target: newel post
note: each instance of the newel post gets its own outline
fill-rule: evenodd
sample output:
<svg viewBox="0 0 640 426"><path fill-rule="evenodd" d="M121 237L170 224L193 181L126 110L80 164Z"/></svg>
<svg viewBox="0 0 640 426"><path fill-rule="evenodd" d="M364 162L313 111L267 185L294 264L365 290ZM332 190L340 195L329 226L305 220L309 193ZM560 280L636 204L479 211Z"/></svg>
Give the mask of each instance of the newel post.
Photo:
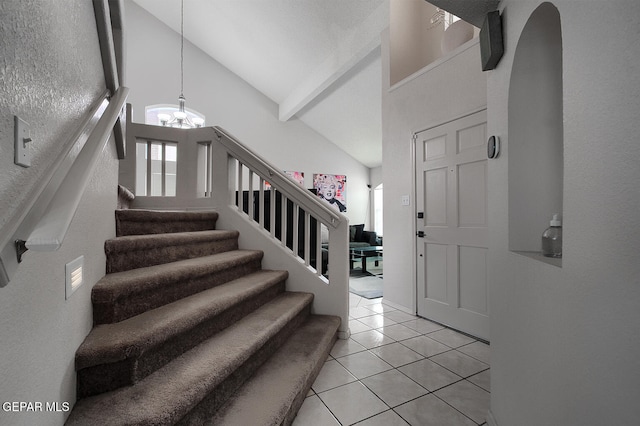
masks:
<svg viewBox="0 0 640 426"><path fill-rule="evenodd" d="M212 182L211 195L214 205L220 207L229 205L236 189L233 187L234 181L231 177L235 170L230 157L226 148L221 144L219 135L216 132L214 137L211 142L211 148L210 153L211 157L211 172Z"/></svg>
<svg viewBox="0 0 640 426"><path fill-rule="evenodd" d="M331 292L333 305L336 307L336 315L341 316L341 324L339 330L339 338L344 339L348 339L350 335L349 324L349 292L348 288L349 278L349 253L348 246L349 224L348 220L345 216L342 220L338 221L336 227L329 226L328 274L329 280L329 285L335 289Z"/></svg>

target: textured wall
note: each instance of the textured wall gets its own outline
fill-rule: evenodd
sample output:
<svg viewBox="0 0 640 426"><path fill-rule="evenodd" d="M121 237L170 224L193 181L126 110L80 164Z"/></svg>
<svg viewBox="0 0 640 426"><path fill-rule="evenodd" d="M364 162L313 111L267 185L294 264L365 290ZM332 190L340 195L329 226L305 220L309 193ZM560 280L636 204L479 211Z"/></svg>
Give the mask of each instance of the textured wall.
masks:
<svg viewBox="0 0 640 426"><path fill-rule="evenodd" d="M640 46L637 42L640 25L640 4L635 0L600 2L553 1L560 14L562 31L564 120L564 236L562 269L508 251L508 172L509 154L508 91L517 43L528 19L542 1L502 0L505 35L505 55L496 69L488 73L488 132L502 138L504 152L489 165L490 260L491 340L491 409L498 426L521 425L636 425L640 416L640 341L637 336L640 322L640 268L638 262L640 250L640 166L639 122L636 116L640 110Z"/></svg>
<svg viewBox="0 0 640 426"><path fill-rule="evenodd" d="M21 211L21 203L36 180L61 151L66 140L78 127L86 112L105 88L92 3L85 0L42 0L38 1L6 0L0 2L0 162L0 228L13 213ZM113 214L116 205L117 163L114 144L111 140L103 153L79 206L62 247L57 252L25 254L23 263L9 285L0 291L0 402L74 403L75 399L74 353L91 328L90 290L94 283L104 274L105 263L103 243L115 233ZM15 113L32 125L33 153L32 167L27 169L13 164L13 117ZM0 425L58 425L63 423L66 414L60 404L61 412L33 412L11 413L0 408ZM69 300L65 300L64 265L81 255L85 256L85 283Z"/></svg>
<svg viewBox="0 0 640 426"><path fill-rule="evenodd" d="M46 0L4 0L0 5L0 112L0 227L18 209L37 178L60 152L67 139L76 128L85 111L105 88L92 3L79 0L52 1ZM23 168L14 164L13 115L18 115L31 125L32 149L32 168Z"/></svg>

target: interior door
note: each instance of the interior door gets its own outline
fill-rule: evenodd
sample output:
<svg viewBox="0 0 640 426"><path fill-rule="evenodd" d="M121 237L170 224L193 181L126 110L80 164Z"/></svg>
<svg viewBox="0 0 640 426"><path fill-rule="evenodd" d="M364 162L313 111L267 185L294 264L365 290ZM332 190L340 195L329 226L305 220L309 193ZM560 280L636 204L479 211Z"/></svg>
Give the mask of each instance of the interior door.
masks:
<svg viewBox="0 0 640 426"><path fill-rule="evenodd" d="M425 317L489 341L489 306L487 282L487 260L488 243L487 204L486 109L417 134L415 139L416 179L416 242L418 315Z"/></svg>

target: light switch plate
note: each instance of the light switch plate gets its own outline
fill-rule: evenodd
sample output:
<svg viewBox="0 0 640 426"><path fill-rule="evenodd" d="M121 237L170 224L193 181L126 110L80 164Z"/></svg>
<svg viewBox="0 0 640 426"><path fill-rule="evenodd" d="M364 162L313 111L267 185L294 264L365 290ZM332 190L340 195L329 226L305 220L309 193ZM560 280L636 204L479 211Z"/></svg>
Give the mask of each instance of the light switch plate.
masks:
<svg viewBox="0 0 640 426"><path fill-rule="evenodd" d="M410 204L410 196L406 195L403 195L401 199L401 204L404 206L409 206Z"/></svg>
<svg viewBox="0 0 640 426"><path fill-rule="evenodd" d="M31 165L30 145L31 141L28 123L16 116L14 116L14 128L15 140L14 144L15 148L14 163L24 167L30 167Z"/></svg>

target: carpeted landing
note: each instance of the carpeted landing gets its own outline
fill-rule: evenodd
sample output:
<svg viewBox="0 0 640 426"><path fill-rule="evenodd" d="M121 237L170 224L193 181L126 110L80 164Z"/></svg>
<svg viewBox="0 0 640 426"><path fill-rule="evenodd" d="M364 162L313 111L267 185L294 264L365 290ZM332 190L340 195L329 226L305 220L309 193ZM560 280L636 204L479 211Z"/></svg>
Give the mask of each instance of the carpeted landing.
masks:
<svg viewBox="0 0 640 426"><path fill-rule="evenodd" d="M294 418L334 343L340 322L339 317L311 315L312 294L284 291L288 272L261 269L262 252L238 249L238 231L215 230L217 214L213 212L162 212L138 210L117 210L116 215L116 238L105 243L107 275L93 287L94 328L76 352L77 400L66 425L289 425Z"/></svg>

